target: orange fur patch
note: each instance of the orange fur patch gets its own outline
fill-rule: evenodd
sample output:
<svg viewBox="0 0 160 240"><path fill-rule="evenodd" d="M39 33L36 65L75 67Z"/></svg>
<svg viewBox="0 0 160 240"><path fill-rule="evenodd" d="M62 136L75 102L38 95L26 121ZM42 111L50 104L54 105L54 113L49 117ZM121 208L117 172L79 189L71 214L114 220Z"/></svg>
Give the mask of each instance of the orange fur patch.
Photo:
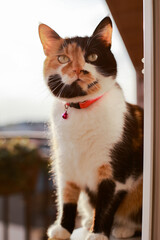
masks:
<svg viewBox="0 0 160 240"><path fill-rule="evenodd" d="M138 127L138 133L137 137L132 139L133 146L136 151L142 144L143 140L143 125L142 127L143 123L143 119L142 112L138 109L136 105L133 105L135 118L137 119Z"/></svg>
<svg viewBox="0 0 160 240"><path fill-rule="evenodd" d="M141 209L142 205L143 186L143 179L141 178L137 184L133 188L126 196L119 207L116 213L117 216L126 217L133 213L139 213L137 212Z"/></svg>
<svg viewBox="0 0 160 240"><path fill-rule="evenodd" d="M90 94L94 93L100 90L100 88L101 88L99 83L97 83L97 84L93 86L87 90L87 93Z"/></svg>
<svg viewBox="0 0 160 240"><path fill-rule="evenodd" d="M67 182L63 192L63 202L66 203L77 203L79 196L80 192L80 188L75 184L71 182Z"/></svg>
<svg viewBox="0 0 160 240"><path fill-rule="evenodd" d="M81 79L83 80L78 82L78 83L82 89L88 93L89 94L90 94L94 93L100 89L100 84L98 83L94 85L90 88L88 88L88 85L94 82L95 80L95 78L91 75L93 74L89 73L86 75L85 76L82 72L80 75L80 79Z"/></svg>
<svg viewBox="0 0 160 240"><path fill-rule="evenodd" d="M50 70L55 69L55 70L61 65L58 61L57 59L58 55L58 51L60 47L64 40L62 39L58 40L57 40L53 46L50 53L47 57L44 63L44 75L46 75Z"/></svg>
<svg viewBox="0 0 160 240"><path fill-rule="evenodd" d="M104 164L106 165L102 165L100 168L99 166L98 173L99 182L103 182L102 181L107 179L112 178L112 169L110 165L111 164Z"/></svg>
<svg viewBox="0 0 160 240"><path fill-rule="evenodd" d="M142 144L143 137L142 130L143 129L139 129L138 131L138 135L139 134L137 138L133 138L132 140L133 146L135 150L139 148Z"/></svg>
<svg viewBox="0 0 160 240"><path fill-rule="evenodd" d="M44 63L44 75L45 75L52 69L57 69L59 66L59 64L57 60L56 59L47 57Z"/></svg>
<svg viewBox="0 0 160 240"><path fill-rule="evenodd" d="M76 74L74 71L78 69L81 70L83 69L85 63L84 54L84 53L80 47L75 43L70 43L72 44L67 44L69 45L65 48L64 49L64 54L68 56L70 58L71 62L62 68L62 72L63 74L67 74L69 77L73 77L77 75Z"/></svg>
<svg viewBox="0 0 160 240"><path fill-rule="evenodd" d="M48 26L44 24L40 24L39 27L39 35L41 42L42 43L45 55L47 56L51 54L52 54L52 50L54 50L55 49L57 44L58 44L62 41L64 40L62 39L61 39L57 33Z"/></svg>
<svg viewBox="0 0 160 240"><path fill-rule="evenodd" d="M111 45L112 41L112 27L110 24L106 26L101 33L102 37L100 38L103 40L108 44L106 45Z"/></svg>
<svg viewBox="0 0 160 240"><path fill-rule="evenodd" d="M89 230L89 232L93 232L95 220L96 212L95 208L93 211L94 211L93 214L93 221L91 226Z"/></svg>

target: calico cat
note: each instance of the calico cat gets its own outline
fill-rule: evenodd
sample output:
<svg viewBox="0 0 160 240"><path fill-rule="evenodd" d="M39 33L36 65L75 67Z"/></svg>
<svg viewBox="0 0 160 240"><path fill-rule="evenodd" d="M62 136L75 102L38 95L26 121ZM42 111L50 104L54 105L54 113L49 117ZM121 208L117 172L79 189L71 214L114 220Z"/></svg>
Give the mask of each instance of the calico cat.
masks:
<svg viewBox="0 0 160 240"><path fill-rule="evenodd" d="M106 17L100 23L95 30L91 37L76 37L63 39L54 31L46 25L40 24L39 29L39 33L46 57L44 64L44 77L54 97L52 120L53 150L54 152L54 171L56 175L59 214L56 222L48 231L49 239L69 239L71 234L74 229L78 203L85 197L87 197L89 206L86 210L85 215L89 218L84 222L89 229L86 240L108 240L111 233L117 238L125 238L133 236L137 230L141 230L142 206L142 187L143 155L143 113L141 108L126 102L121 87L116 83L117 69L117 63L111 50L112 32L112 23L110 18ZM92 226L89 225L92 217Z"/></svg>

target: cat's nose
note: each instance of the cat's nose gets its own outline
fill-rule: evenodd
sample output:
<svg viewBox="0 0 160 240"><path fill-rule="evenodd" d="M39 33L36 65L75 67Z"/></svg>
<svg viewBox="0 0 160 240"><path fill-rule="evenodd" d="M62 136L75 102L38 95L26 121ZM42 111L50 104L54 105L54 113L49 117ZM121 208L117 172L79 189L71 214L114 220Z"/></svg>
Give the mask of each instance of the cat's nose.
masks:
<svg viewBox="0 0 160 240"><path fill-rule="evenodd" d="M87 74L88 74L88 71L84 70L80 68L75 68L74 70L73 68L73 73L74 71L77 76L78 78L80 74L80 73Z"/></svg>
<svg viewBox="0 0 160 240"><path fill-rule="evenodd" d="M80 68L74 68L73 71L73 73L74 71L78 78L80 74L83 70Z"/></svg>

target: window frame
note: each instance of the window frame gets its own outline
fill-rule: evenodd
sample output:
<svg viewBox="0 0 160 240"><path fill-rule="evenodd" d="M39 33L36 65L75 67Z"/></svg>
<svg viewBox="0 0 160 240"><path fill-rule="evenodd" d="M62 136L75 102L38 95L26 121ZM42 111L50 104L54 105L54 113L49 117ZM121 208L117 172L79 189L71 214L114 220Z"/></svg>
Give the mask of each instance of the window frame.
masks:
<svg viewBox="0 0 160 240"><path fill-rule="evenodd" d="M153 203L153 141L154 133L153 129L154 123L154 56L153 21L153 0L143 0L143 15L144 37L144 161L143 184L143 214L142 219L143 217L142 228L142 240L152 240L152 213L153 207L152 209Z"/></svg>
<svg viewBox="0 0 160 240"><path fill-rule="evenodd" d="M159 0L153 0L153 15L154 45L154 140L153 145L154 143L153 156L153 197L152 218L152 239L155 240L159 240L160 238L160 229L159 225L160 219L160 173L159 175L160 167L160 163L159 159L160 153L160 125L159 127L160 119L160 82L159 84L160 78L160 45L159 47L160 41L160 4Z"/></svg>

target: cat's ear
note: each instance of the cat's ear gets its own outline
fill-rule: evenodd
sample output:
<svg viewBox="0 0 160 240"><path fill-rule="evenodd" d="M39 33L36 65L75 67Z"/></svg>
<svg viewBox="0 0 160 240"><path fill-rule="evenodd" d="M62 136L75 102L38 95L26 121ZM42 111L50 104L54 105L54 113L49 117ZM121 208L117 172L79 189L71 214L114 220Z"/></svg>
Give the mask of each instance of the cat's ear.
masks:
<svg viewBox="0 0 160 240"><path fill-rule="evenodd" d="M44 24L40 24L39 27L39 35L41 42L43 46L44 52L47 57L51 51L51 50L54 46L61 38L56 32L46 25Z"/></svg>
<svg viewBox="0 0 160 240"><path fill-rule="evenodd" d="M98 36L96 37L103 39L101 40L105 41L107 46L111 46L112 40L112 22L110 18L111 17L105 17L99 24L96 28L95 31L94 31L92 36Z"/></svg>

